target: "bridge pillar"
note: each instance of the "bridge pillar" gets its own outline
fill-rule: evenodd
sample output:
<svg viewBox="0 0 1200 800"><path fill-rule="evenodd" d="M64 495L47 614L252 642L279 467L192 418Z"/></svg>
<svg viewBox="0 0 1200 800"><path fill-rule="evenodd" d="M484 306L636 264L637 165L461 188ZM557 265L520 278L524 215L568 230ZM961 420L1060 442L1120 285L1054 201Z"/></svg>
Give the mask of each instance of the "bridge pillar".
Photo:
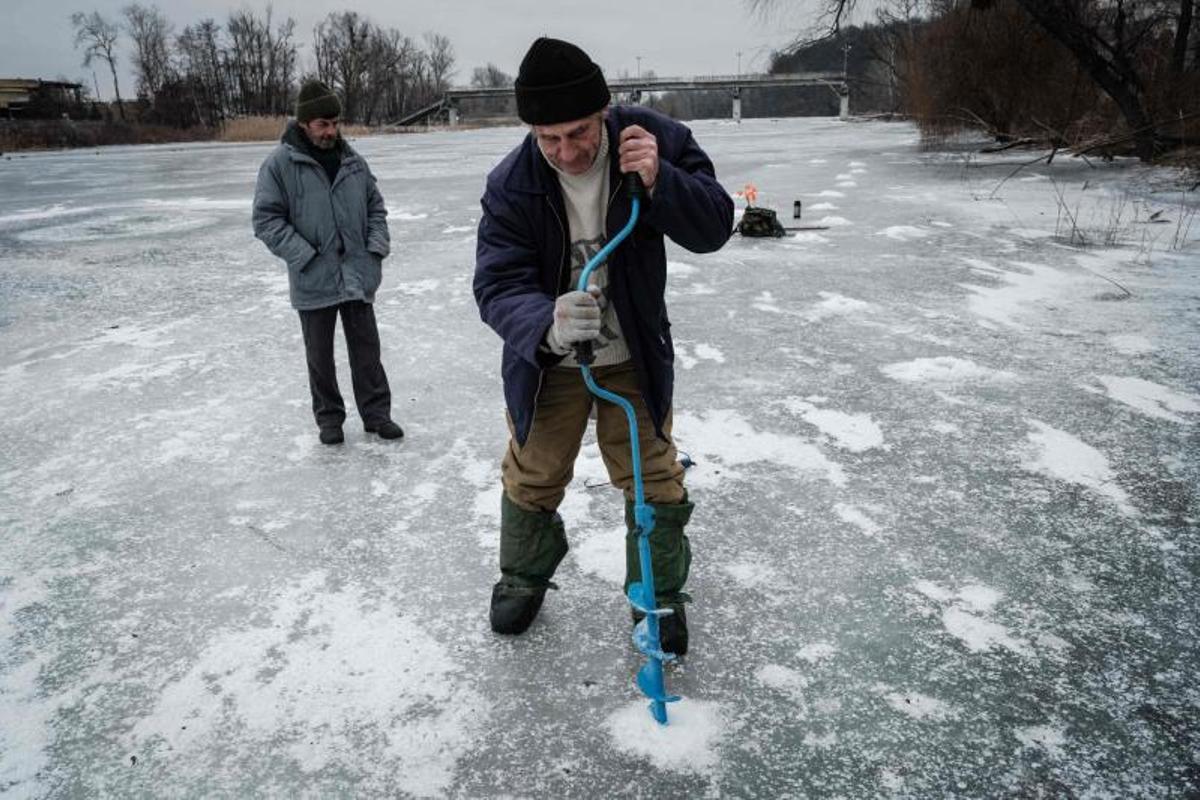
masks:
<svg viewBox="0 0 1200 800"><path fill-rule="evenodd" d="M846 121L850 116L850 95L848 85L842 85L839 90L840 105L839 118Z"/></svg>
<svg viewBox="0 0 1200 800"><path fill-rule="evenodd" d="M732 94L732 119L736 122L740 124L742 116L740 89L735 89Z"/></svg>
<svg viewBox="0 0 1200 800"><path fill-rule="evenodd" d="M460 119L460 113L457 104L453 102L449 104L448 115L448 122L451 127L458 126Z"/></svg>

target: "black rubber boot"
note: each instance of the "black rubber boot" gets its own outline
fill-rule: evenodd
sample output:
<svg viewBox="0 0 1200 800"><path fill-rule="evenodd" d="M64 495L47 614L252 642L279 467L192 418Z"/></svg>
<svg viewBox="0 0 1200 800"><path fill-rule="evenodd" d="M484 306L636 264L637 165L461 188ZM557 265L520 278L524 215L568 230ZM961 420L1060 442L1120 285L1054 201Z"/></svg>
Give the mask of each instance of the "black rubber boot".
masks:
<svg viewBox="0 0 1200 800"><path fill-rule="evenodd" d="M513 635L523 633L537 616L548 588L556 588L550 580L568 549L563 522L558 513L529 511L517 505L504 494L502 500L500 551L501 579L493 587L489 617L492 630L497 633Z"/></svg>
<svg viewBox="0 0 1200 800"><path fill-rule="evenodd" d="M688 652L688 630L684 604L691 599L684 590L690 568L691 558L690 541L683 531L695 507L686 497L681 504L652 504L655 514L655 525L650 535L651 558L657 608L672 608L674 613L659 618L660 642L664 651L680 656ZM626 502L626 575L624 588L626 592L632 583L641 581L640 562L632 502ZM633 611L634 623L640 621L642 614Z"/></svg>
<svg viewBox="0 0 1200 800"><path fill-rule="evenodd" d="M528 629L540 610L548 587L528 587L510 584L502 580L494 584L490 606L489 619L492 630L498 634L517 635Z"/></svg>

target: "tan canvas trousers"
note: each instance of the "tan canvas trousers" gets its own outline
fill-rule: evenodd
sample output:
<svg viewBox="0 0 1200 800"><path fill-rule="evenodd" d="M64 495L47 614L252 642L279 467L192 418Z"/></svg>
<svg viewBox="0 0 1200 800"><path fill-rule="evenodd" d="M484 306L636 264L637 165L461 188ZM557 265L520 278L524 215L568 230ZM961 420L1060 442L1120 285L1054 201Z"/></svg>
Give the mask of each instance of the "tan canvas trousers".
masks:
<svg viewBox="0 0 1200 800"><path fill-rule="evenodd" d="M502 463L502 480L505 491L513 502L528 511L556 511L571 480L593 402L596 406L596 433L603 460L612 483L623 491L627 499L633 501L633 467L627 417L619 406L591 395L578 368L557 368L546 370L528 438L522 446L516 442L513 425L509 418L510 441ZM684 500L683 467L677 462L677 452L671 434L672 417L669 411L662 430L667 439L659 438L638 389L636 371L631 361L592 370L598 385L629 400L636 410L646 502L656 504L677 504Z"/></svg>

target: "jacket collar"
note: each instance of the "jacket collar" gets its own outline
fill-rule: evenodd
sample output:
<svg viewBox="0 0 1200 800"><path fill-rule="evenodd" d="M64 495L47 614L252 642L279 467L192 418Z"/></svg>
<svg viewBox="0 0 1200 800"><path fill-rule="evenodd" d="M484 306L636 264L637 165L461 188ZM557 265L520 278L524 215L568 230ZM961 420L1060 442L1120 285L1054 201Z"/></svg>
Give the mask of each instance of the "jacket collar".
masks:
<svg viewBox="0 0 1200 800"><path fill-rule="evenodd" d="M280 140L287 149L288 153L292 160L319 165L317 161L308 152L308 146L305 141L305 134L296 120L292 119L287 124ZM344 138L339 137L338 144L342 157L343 166L352 160L357 159L358 155Z"/></svg>

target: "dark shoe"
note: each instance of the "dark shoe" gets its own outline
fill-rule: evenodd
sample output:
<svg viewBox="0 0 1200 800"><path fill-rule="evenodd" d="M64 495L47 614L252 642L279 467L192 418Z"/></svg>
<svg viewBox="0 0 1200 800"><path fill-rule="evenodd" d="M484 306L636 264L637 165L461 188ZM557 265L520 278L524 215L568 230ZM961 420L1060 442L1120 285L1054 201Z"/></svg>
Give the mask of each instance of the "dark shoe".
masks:
<svg viewBox="0 0 1200 800"><path fill-rule="evenodd" d="M517 635L523 633L535 619L543 602L547 587L529 587L519 586L500 581L495 584L491 599L489 619L492 630L500 634Z"/></svg>
<svg viewBox="0 0 1200 800"><path fill-rule="evenodd" d="M339 444L344 441L344 435L341 426L335 427L321 427L319 437L321 443L328 445Z"/></svg>
<svg viewBox="0 0 1200 800"><path fill-rule="evenodd" d="M386 420L382 422L370 424L364 426L366 433L377 433L381 438L390 440L402 438L404 433L401 427L391 420Z"/></svg>
<svg viewBox="0 0 1200 800"><path fill-rule="evenodd" d="M686 655L688 651L688 630L685 609L682 603L668 605L674 610L672 614L659 617L659 626L660 644L663 651L678 656ZM640 612L632 611L634 624L640 622L644 616Z"/></svg>

